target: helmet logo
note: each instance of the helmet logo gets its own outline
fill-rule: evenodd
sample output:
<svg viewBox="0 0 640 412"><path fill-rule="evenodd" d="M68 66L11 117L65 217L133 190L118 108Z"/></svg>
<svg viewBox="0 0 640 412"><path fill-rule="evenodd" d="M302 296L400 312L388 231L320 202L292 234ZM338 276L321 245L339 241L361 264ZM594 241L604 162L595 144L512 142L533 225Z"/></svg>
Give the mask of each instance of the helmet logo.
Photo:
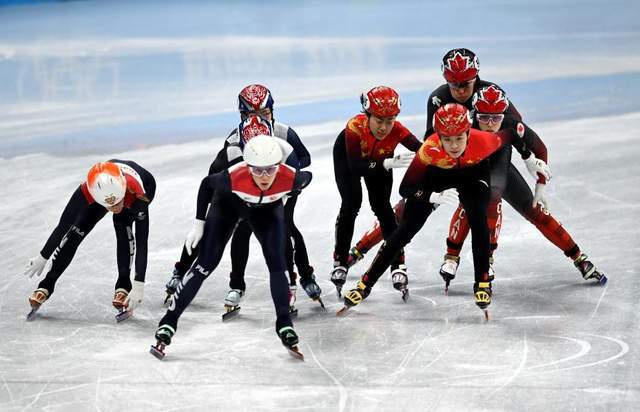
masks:
<svg viewBox="0 0 640 412"><path fill-rule="evenodd" d="M470 57L466 56L462 56L459 52L456 52L452 58L447 59L446 68L451 71L456 72L461 72L473 67Z"/></svg>
<svg viewBox="0 0 640 412"><path fill-rule="evenodd" d="M264 86L258 85L250 85L242 90L241 94L242 98L246 100L252 106L257 109L266 107L267 99L269 92Z"/></svg>
<svg viewBox="0 0 640 412"><path fill-rule="evenodd" d="M109 205L112 206L116 203L116 196L112 194L106 197L105 196L104 202Z"/></svg>
<svg viewBox="0 0 640 412"><path fill-rule="evenodd" d="M474 54L468 55L469 51L464 51L467 49L461 49L465 52L459 51L452 51L451 57L447 58L445 57L442 63L442 71L446 81L454 83L467 81L472 79L478 74L479 64L477 57Z"/></svg>
<svg viewBox="0 0 640 412"><path fill-rule="evenodd" d="M364 111L379 117L397 116L400 111L401 103L398 95L396 91L389 87L383 86L377 86L361 96L361 102Z"/></svg>
<svg viewBox="0 0 640 412"><path fill-rule="evenodd" d="M502 90L495 85L491 85L482 89L475 94L473 100L473 107L480 113L503 113L509 107L509 102Z"/></svg>
<svg viewBox="0 0 640 412"><path fill-rule="evenodd" d="M251 116L245 120L241 126L241 135L242 139L245 143L251 139L257 136L262 135L271 136L272 132L270 128L266 122L257 116Z"/></svg>

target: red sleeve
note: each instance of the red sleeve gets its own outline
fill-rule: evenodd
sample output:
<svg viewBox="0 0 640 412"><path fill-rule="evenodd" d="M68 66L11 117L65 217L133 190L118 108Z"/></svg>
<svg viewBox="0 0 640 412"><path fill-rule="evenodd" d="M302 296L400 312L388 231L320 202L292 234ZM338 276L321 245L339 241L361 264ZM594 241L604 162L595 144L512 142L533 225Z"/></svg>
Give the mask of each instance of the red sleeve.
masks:
<svg viewBox="0 0 640 412"><path fill-rule="evenodd" d="M94 198L93 198L88 189L86 182L85 182L81 184L81 189L84 196L87 201L88 204L91 204L95 202Z"/></svg>

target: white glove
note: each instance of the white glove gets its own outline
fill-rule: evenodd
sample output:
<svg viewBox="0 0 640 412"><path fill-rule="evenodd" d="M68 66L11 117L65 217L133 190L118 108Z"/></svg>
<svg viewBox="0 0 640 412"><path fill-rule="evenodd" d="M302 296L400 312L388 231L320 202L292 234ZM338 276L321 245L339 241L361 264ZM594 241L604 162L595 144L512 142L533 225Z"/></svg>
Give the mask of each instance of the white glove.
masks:
<svg viewBox="0 0 640 412"><path fill-rule="evenodd" d="M536 158L532 153L528 158L524 159L524 162L528 171L533 177L537 179L539 172L548 182L551 178L551 172L549 166L543 160Z"/></svg>
<svg viewBox="0 0 640 412"><path fill-rule="evenodd" d="M47 260L39 253L35 258L30 259L26 266L24 274L29 278L31 278L35 275L40 276L47 262Z"/></svg>
<svg viewBox="0 0 640 412"><path fill-rule="evenodd" d="M544 210L548 210L548 203L546 197L544 193L546 186L545 184L541 183L537 183L535 187L535 192L534 194L532 206L534 207L538 204L540 204Z"/></svg>
<svg viewBox="0 0 640 412"><path fill-rule="evenodd" d="M386 170L390 170L392 168L404 168L409 166L414 158L415 153L401 153L391 158L383 160L383 166Z"/></svg>
<svg viewBox="0 0 640 412"><path fill-rule="evenodd" d="M125 301L125 304L129 310L132 310L141 304L143 300L144 292L144 282L133 280L132 283L132 287Z"/></svg>
<svg viewBox="0 0 640 412"><path fill-rule="evenodd" d="M205 221L197 219L193 223L193 225L188 234L185 241L185 246L188 254L191 255L192 253L192 249L196 247L201 239L203 235Z"/></svg>
<svg viewBox="0 0 640 412"><path fill-rule="evenodd" d="M435 205L447 204L455 206L459 204L458 192L455 188L451 188L440 192L434 192L430 194L429 202Z"/></svg>

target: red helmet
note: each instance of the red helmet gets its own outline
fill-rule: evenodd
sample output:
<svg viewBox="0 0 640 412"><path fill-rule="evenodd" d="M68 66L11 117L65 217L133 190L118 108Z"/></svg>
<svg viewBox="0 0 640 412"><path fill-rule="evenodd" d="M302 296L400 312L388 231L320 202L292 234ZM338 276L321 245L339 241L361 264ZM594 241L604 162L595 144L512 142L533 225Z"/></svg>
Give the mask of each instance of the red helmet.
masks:
<svg viewBox="0 0 640 412"><path fill-rule="evenodd" d="M245 143L249 140L257 136L261 135L272 136L272 129L270 123L260 117L255 115L251 115L242 122L239 127L239 133L243 142Z"/></svg>
<svg viewBox="0 0 640 412"><path fill-rule="evenodd" d="M379 117L389 117L399 115L401 104L399 96L395 90L389 87L383 86L377 86L370 90L365 94L361 94L361 102L364 112Z"/></svg>
<svg viewBox="0 0 640 412"><path fill-rule="evenodd" d="M491 85L482 88L475 93L473 97L472 104L477 113L500 114L505 112L509 106L509 102L503 90L496 85Z"/></svg>
<svg viewBox="0 0 640 412"><path fill-rule="evenodd" d="M251 84L242 89L238 96L239 112L247 112L258 111L265 108L273 109L274 101L268 88L259 84Z"/></svg>
<svg viewBox="0 0 640 412"><path fill-rule="evenodd" d="M448 51L443 58L441 68L445 80L450 83L459 83L471 80L477 76L479 71L479 62L475 54L471 51L465 48L459 48Z"/></svg>
<svg viewBox="0 0 640 412"><path fill-rule="evenodd" d="M434 128L436 132L440 137L449 136L457 136L469 130L472 124L472 120L469 111L463 105L456 103L448 103L438 109L434 115L433 122Z"/></svg>

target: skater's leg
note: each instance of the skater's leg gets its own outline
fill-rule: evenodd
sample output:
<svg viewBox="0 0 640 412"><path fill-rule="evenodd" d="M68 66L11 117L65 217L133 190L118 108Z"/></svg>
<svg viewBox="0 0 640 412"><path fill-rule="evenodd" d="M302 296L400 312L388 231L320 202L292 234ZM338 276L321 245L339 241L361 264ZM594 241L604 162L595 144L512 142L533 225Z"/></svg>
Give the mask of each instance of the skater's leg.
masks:
<svg viewBox="0 0 640 412"><path fill-rule="evenodd" d="M248 223L244 220L239 222L234 231L231 243L231 256L232 270L231 270L229 286L232 289L246 290L246 285L244 279L247 262L249 254L250 238L252 231Z"/></svg>

